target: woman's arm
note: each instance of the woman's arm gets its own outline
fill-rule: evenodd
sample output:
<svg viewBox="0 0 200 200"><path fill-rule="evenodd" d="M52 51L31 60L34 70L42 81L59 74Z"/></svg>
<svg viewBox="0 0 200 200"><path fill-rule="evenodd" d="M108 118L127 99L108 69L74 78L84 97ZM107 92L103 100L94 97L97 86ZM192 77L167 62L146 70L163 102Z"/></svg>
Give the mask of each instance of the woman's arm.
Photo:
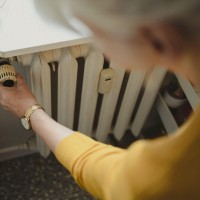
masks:
<svg viewBox="0 0 200 200"><path fill-rule="evenodd" d="M7 110L15 114L19 118L23 117L27 110L33 105L38 103L36 99L30 90L25 82L24 78L20 75L18 73L17 78L17 84L13 87L5 87L0 84L0 104ZM30 119L31 124L33 129L44 141L50 148L53 152L60 141L65 137L71 134L73 131L61 125L56 122L45 113L42 109L38 109L31 114Z"/></svg>
<svg viewBox="0 0 200 200"><path fill-rule="evenodd" d="M129 151L118 148L98 142L80 133L73 133L73 131L61 125L49 117L41 108L32 113L30 119L33 130L40 136L56 155L57 159L68 169L79 184L96 197L103 199L112 199L116 200L120 199L133 199L133 193L131 181L132 180L131 175L137 177L137 174L130 173L130 170L134 172L134 168L131 163L135 163L135 159L137 159L137 155L131 156ZM11 88L6 88L0 85L0 102L3 107L21 118L32 105L38 103L37 101L27 86L23 78L18 75L17 80L17 84ZM134 148L134 155L141 151L137 144Z"/></svg>
<svg viewBox="0 0 200 200"><path fill-rule="evenodd" d="M66 137L73 133L73 131L72 130L65 127L55 121L45 113L42 109L38 109L31 115L30 119L32 127L33 130L40 136L53 152L55 151L55 149L60 142Z"/></svg>

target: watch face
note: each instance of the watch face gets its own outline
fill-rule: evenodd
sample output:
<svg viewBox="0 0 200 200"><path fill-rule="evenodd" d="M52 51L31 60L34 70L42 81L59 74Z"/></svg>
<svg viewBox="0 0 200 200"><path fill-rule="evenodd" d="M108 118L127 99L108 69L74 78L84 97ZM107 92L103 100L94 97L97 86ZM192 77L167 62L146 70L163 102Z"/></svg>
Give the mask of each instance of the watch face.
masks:
<svg viewBox="0 0 200 200"><path fill-rule="evenodd" d="M24 128L28 130L30 129L30 125L27 119L25 118L21 118L21 121Z"/></svg>

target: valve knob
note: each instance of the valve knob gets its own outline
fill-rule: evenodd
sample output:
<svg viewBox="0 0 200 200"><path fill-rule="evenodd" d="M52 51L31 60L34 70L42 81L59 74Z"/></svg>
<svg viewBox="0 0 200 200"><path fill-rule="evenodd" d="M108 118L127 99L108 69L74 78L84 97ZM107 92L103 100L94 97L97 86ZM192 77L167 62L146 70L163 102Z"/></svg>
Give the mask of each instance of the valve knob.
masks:
<svg viewBox="0 0 200 200"><path fill-rule="evenodd" d="M0 82L3 86L8 87L13 87L17 81L16 76L16 71L14 67L7 61L0 61Z"/></svg>

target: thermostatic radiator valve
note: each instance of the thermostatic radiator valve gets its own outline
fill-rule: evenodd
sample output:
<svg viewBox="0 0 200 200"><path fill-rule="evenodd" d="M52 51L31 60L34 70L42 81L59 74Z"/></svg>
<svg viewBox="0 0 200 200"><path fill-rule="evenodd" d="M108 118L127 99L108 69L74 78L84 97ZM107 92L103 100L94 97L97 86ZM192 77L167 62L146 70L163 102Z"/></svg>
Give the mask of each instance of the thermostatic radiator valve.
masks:
<svg viewBox="0 0 200 200"><path fill-rule="evenodd" d="M0 82L3 86L8 87L13 87L17 80L16 77L16 71L15 69L8 61L4 60L0 60Z"/></svg>

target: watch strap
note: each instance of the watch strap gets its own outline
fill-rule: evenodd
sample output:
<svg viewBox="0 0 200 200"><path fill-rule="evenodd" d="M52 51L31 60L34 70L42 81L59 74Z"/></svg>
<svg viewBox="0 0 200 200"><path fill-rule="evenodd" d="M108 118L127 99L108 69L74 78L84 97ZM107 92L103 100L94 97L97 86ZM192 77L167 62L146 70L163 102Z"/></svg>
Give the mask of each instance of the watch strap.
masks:
<svg viewBox="0 0 200 200"><path fill-rule="evenodd" d="M38 104L35 104L33 105L29 108L27 110L24 116L29 122L30 118L30 117L33 112L39 109L43 109L44 110L42 106Z"/></svg>

